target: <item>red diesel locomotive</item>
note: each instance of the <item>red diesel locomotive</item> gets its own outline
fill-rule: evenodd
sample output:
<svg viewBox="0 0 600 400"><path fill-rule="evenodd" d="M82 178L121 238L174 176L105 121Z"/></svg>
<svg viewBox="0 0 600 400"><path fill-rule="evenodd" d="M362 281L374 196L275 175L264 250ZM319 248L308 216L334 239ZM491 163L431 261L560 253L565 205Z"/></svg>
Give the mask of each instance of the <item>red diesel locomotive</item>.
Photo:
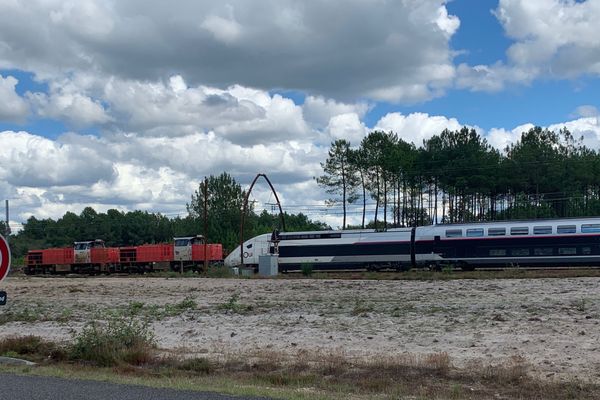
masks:
<svg viewBox="0 0 600 400"><path fill-rule="evenodd" d="M148 244L137 246L113 247L106 247L103 240L75 242L74 247L66 248L54 248L39 250L30 250L27 255L25 273L29 275L41 274L78 273L86 274L115 273L139 273L172 270L198 271L202 270L206 259L210 263L219 263L223 261L223 250L221 244L205 244L202 236L174 238L174 243L166 244Z"/></svg>

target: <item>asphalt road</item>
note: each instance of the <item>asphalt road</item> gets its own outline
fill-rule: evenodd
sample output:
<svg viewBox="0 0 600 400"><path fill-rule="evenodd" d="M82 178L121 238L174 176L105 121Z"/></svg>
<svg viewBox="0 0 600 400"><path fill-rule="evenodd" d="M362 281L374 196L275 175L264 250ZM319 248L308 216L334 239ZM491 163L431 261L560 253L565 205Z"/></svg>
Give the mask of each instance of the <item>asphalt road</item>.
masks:
<svg viewBox="0 0 600 400"><path fill-rule="evenodd" d="M160 389L141 386L126 385L84 380L74 380L50 377L23 376L1 373L0 378L0 399L13 400L113 400L247 400L268 400L267 398L247 397L237 397L212 393L174 390L170 389Z"/></svg>

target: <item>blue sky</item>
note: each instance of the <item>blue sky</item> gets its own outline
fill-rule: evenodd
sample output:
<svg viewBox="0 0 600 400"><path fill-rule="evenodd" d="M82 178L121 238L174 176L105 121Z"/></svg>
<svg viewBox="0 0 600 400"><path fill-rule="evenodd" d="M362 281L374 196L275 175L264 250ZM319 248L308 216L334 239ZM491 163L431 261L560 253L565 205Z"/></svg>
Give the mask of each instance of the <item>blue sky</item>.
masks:
<svg viewBox="0 0 600 400"><path fill-rule="evenodd" d="M183 0L172 6L142 0L61 2L15 0L0 3L0 196L14 200L15 222L31 216L54 217L91 205L103 211L109 208L153 210L173 215L185 212L185 204L201 176L228 171L244 184L257 172L271 173L284 201L291 207L307 204L321 205L327 196L314 182L332 140L344 137L356 145L372 129L392 130L416 145L442 130L473 126L499 149L518 139L521 132L533 124L558 129L565 125L577 135L584 135L588 146L599 149L600 38L595 27L600 17L598 1L542 0L426 0L411 2L383 2L374 7L368 0L313 2L232 0L226 3L209 0ZM258 201L269 202L269 192L256 194ZM337 216L326 221L335 226Z"/></svg>

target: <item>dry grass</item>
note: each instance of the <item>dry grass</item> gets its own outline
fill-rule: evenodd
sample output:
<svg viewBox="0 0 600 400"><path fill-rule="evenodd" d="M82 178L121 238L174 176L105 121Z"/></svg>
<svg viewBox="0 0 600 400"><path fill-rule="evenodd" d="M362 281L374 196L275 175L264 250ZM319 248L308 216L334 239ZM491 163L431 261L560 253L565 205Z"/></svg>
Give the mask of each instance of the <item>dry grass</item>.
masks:
<svg viewBox="0 0 600 400"><path fill-rule="evenodd" d="M552 382L540 381L529 374L527 361L520 357L513 357L500 364L475 363L463 368L456 368L447 353L415 354L401 354L385 357L358 359L349 357L343 349L326 352L309 352L301 349L294 355L272 351L257 351L244 354L228 355L219 361L200 357L188 358L174 356L143 358L144 362L138 357L122 357L112 371L119 376L129 376L162 381L162 385L182 379L205 379L234 382L236 387L253 387L257 393L261 393L261 388L276 388L288 394L284 398L312 398L304 396L297 397L297 393L309 391L320 394L314 398L349 398L364 399L379 398L476 399L500 398L505 399L595 399L600 397L600 385L577 382ZM56 351L62 347L34 337L4 339L0 344L0 351L17 353L26 358L41 360L46 364L68 367L56 358L47 358L47 353ZM78 358L71 358L71 362L77 362ZM79 361L89 361L86 356Z"/></svg>

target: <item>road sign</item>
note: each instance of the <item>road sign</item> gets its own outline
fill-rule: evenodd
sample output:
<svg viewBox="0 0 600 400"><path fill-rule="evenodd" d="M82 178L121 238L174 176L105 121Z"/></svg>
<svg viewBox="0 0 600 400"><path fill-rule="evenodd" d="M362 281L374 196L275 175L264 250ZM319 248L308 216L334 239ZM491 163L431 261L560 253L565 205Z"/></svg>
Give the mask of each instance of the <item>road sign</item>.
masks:
<svg viewBox="0 0 600 400"><path fill-rule="evenodd" d="M10 268L11 260L11 256L9 247L8 243L2 235L0 235L0 281L2 281L7 275Z"/></svg>

